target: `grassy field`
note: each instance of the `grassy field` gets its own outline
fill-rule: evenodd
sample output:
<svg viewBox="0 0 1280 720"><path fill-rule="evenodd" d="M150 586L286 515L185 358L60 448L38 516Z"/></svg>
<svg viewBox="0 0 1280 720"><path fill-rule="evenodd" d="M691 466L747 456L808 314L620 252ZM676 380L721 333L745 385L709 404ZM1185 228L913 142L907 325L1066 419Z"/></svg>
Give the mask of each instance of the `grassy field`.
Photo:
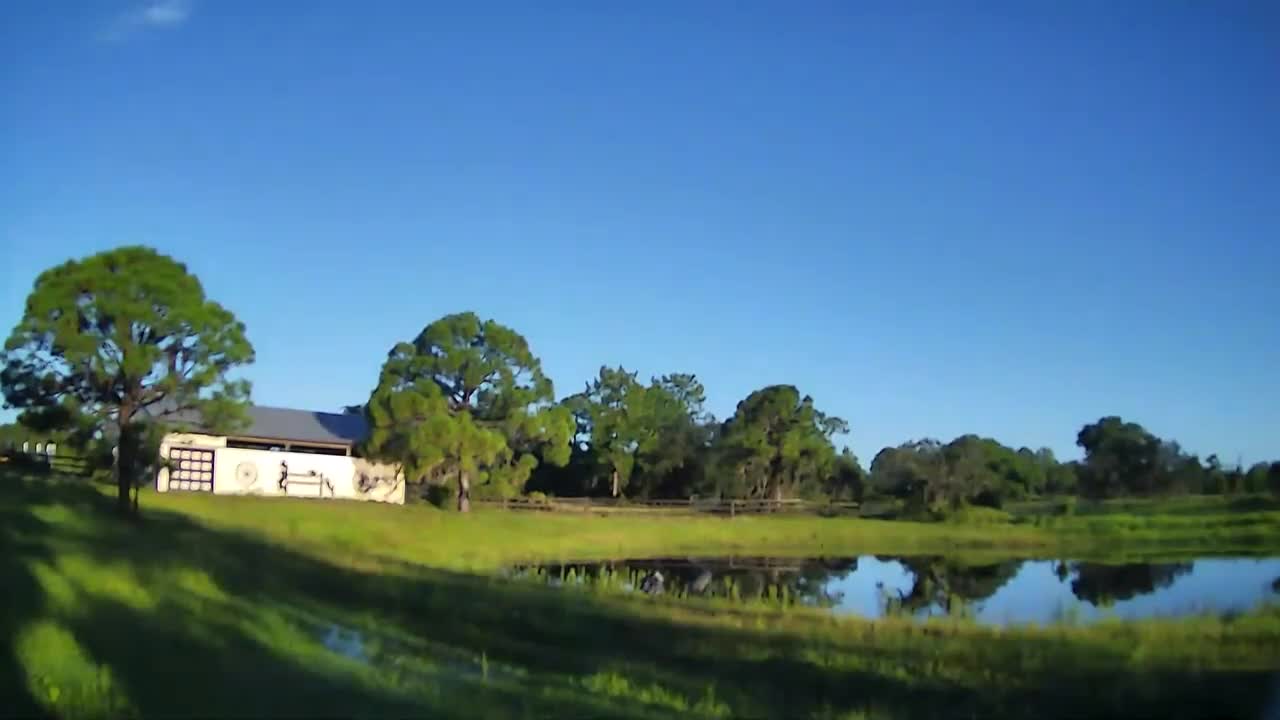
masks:
<svg viewBox="0 0 1280 720"><path fill-rule="evenodd" d="M179 495L144 495L144 520L135 526L115 519L103 491L81 482L26 481L0 477L0 560L7 603L0 622L7 652L0 661L0 697L11 712L69 717L185 715L216 716L623 717L1082 717L1258 717L1273 697L1280 660L1280 610L1264 610L1237 618L998 630L963 623L843 620L803 609L775 610L551 589L529 583L504 582L473 572L516 560L689 552L902 553L961 549L975 553L1155 556L1174 551L1275 553L1279 521L1273 510L1217 508L1184 516L1122 512L1016 523L918 524L818 518L601 518L484 512L464 517L427 508Z"/></svg>
<svg viewBox="0 0 1280 720"><path fill-rule="evenodd" d="M1191 555L1280 555L1280 507L1261 497L1233 506L1220 502L1200 503L1195 513L1183 502L1174 513L1150 512L1165 501L1151 502L1137 513L1132 502L1107 513L1084 513L1071 516L971 513L954 522L931 523L805 516L744 516L731 519L709 516L602 516L511 512L481 508L468 516L423 505L400 507L287 500L268 503L256 498L154 493L143 497L144 508L171 510L216 529L250 533L268 541L366 561L381 558L460 570L484 570L521 560L562 560L693 553L786 554L820 555L954 553L1058 557L1120 561Z"/></svg>

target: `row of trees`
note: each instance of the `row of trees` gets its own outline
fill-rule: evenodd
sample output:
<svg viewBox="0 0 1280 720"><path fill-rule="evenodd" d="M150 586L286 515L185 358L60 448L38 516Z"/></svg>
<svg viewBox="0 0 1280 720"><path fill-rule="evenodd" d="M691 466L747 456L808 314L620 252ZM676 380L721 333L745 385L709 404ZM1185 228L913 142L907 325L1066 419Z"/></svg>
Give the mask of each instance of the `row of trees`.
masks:
<svg viewBox="0 0 1280 720"><path fill-rule="evenodd" d="M644 381L623 367L604 367L581 391L555 403L551 385L522 335L497 323L465 312L429 324L414 341L394 347L366 409L373 433L364 451L371 456L403 464L410 478L438 481L456 476L459 507L465 509L473 486L488 496L510 496L523 490L556 494L683 498L692 496L859 499L869 496L896 498L915 510L943 512L971 504L999 507L1005 502L1047 495L1080 495L1098 498L1180 492L1280 492L1280 461L1227 470L1212 455L1205 462L1133 423L1109 416L1083 427L1076 438L1085 459L1061 463L1050 449L1011 448L993 439L968 434L946 443L926 438L881 450L867 473L848 449L837 450L836 437L848 434L848 423L820 410L792 385L767 386L748 395L725 422L718 422L705 408L705 389L694 374L674 373Z"/></svg>
<svg viewBox="0 0 1280 720"><path fill-rule="evenodd" d="M1247 469L1242 467L1226 468L1214 454L1203 460L1182 450L1177 442L1160 438L1135 423L1111 415L1081 428L1076 443L1085 453L1082 461L1059 462L1049 448L1015 450L989 438L965 435L945 444L928 438L881 450L871 464L868 492L899 498L915 506L931 510L943 510L969 504L999 507L1003 502L1045 495L1077 495L1093 498L1185 493L1280 492L1280 462L1260 462Z"/></svg>
<svg viewBox="0 0 1280 720"><path fill-rule="evenodd" d="M1049 494L1078 493L1099 497L1166 492L1280 491L1280 462L1226 470L1212 455L1204 462L1137 425L1110 416L1084 427L1077 438L1085 460L1060 463L1048 449L1012 449L992 439L967 434L945 444L928 438L881 450L867 473L848 449L837 450L836 439L848 433L847 423L818 409L811 398L789 384L763 387L742 400L731 417L720 423L705 410L705 389L695 375L677 372L643 382L634 371L605 367L580 392L556 401L553 385L524 337L496 321L461 312L432 322L412 339L392 347L366 403L349 409L366 415L371 431L359 450L368 457L400 464L410 482L455 489L458 509L467 510L473 493L500 497L525 492L645 497L861 498L869 494L895 498L928 511ZM244 422L250 384L233 376L255 356L241 322L205 294L198 280L181 264L146 247L126 247L63 263L40 274L0 358L0 381L7 406L23 409L22 423L39 431L84 443L94 438L118 448L116 474L121 509L129 511L129 489L146 476L155 460L154 445L164 429L198 420L205 427L229 432Z"/></svg>
<svg viewBox="0 0 1280 720"><path fill-rule="evenodd" d="M514 330L471 313L459 313L431 322L413 341L397 344L390 352L371 397L362 409L370 423L370 436L360 449L365 456L401 464L409 480L440 484L453 480L459 510L467 510L472 494L501 498L528 490L577 495L586 493L640 497L687 497L692 494L774 498L855 491L862 473L851 453L837 454L832 437L847 432L847 424L816 409L811 399L790 386L770 386L749 395L726 423L718 424L704 408L705 390L694 374L669 374L645 383L625 368L604 368L583 390L556 403L552 386L524 337Z"/></svg>

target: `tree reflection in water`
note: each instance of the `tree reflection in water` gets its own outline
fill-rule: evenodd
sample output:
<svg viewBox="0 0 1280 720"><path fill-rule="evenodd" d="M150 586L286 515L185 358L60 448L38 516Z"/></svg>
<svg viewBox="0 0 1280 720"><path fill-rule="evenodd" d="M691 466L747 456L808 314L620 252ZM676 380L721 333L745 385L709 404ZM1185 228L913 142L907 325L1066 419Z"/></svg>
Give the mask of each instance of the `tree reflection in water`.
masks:
<svg viewBox="0 0 1280 720"><path fill-rule="evenodd" d="M947 558L946 557L882 558L886 561L896 561L913 575L911 590L894 592L882 588L883 613L887 616L906 616L942 614L960 617L972 617L976 611L975 604L989 598L1017 574L1022 564L1020 559L988 564L968 564Z"/></svg>
<svg viewBox="0 0 1280 720"><path fill-rule="evenodd" d="M1190 573L1193 567L1192 562L1159 564L1139 563L1113 565L1079 562L1072 565L1076 576L1071 585L1072 592L1078 599L1100 606L1108 606L1117 601L1128 600L1170 586L1178 577Z"/></svg>
<svg viewBox="0 0 1280 720"><path fill-rule="evenodd" d="M832 607L840 602L843 594L830 588L831 580L857 571L857 558L659 558L648 559L515 567L512 576L541 578L551 583L631 590L639 589L646 578L660 571L664 594L680 597L700 596L729 598L739 600L759 600L816 607Z"/></svg>

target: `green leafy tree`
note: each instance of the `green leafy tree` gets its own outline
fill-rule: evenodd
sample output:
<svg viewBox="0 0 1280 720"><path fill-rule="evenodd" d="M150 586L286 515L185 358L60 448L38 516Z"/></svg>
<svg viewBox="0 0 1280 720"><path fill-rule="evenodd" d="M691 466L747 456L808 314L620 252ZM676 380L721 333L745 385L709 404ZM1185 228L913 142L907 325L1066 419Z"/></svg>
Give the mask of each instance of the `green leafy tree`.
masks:
<svg viewBox="0 0 1280 720"><path fill-rule="evenodd" d="M833 470L825 483L825 495L833 500L845 500L861 502L864 496L868 480L867 473L851 450L847 447L835 458Z"/></svg>
<svg viewBox="0 0 1280 720"><path fill-rule="evenodd" d="M673 374L653 379L647 386L640 383L635 373L622 368L601 367L596 378L587 384L583 392L565 400L577 419L578 436L583 452L593 458L595 467L587 486L592 487L604 480L611 496L685 496L701 485L710 433L706 429L712 418L704 410L705 390L693 374Z"/></svg>
<svg viewBox="0 0 1280 720"><path fill-rule="evenodd" d="M738 404L735 413L723 426L717 449L722 475L721 492L728 495L763 497L778 500L789 494L800 494L807 487L820 486L829 477L836 458L832 436L848 432L847 424L839 418L827 416L815 409L811 397L801 397L795 386L775 385L754 392Z"/></svg>
<svg viewBox="0 0 1280 720"><path fill-rule="evenodd" d="M609 496L616 497L625 491L635 466L636 454L653 429L646 415L644 395L646 390L638 381L634 372L630 372L621 367L615 369L602 366L597 377L588 383L584 391L570 401L578 421L577 426L591 450L601 472L608 476Z"/></svg>
<svg viewBox="0 0 1280 720"><path fill-rule="evenodd" d="M970 434L961 436L944 445L937 440L925 439L882 450L873 461L870 482L877 492L903 499L911 509L940 513L971 503L998 507L1007 499L1039 493L1046 484L1052 461L1052 454L1038 453L1025 448L1016 451L994 440Z"/></svg>
<svg viewBox="0 0 1280 720"><path fill-rule="evenodd" d="M961 479L959 472L948 470L948 464L956 465L965 464L963 469L966 474L974 473L981 458L973 457L971 447L966 444L955 445L949 449L936 439L927 438L905 443L895 448L884 448L873 460L871 467L871 482L878 493L902 499L912 511L934 511L962 504L968 493L968 478Z"/></svg>
<svg viewBox="0 0 1280 720"><path fill-rule="evenodd" d="M1064 463L1056 463L1050 466L1046 473L1046 493L1051 494L1075 494L1078 489L1079 462L1073 461Z"/></svg>
<svg viewBox="0 0 1280 720"><path fill-rule="evenodd" d="M1084 493L1096 497L1107 497L1125 494L1148 494L1158 489L1167 478L1161 467L1161 440L1136 423L1126 422L1116 416L1109 416L1083 427L1077 435L1077 444L1085 451L1084 474L1081 480Z"/></svg>
<svg viewBox="0 0 1280 720"><path fill-rule="evenodd" d="M367 408L371 434L361 449L366 456L399 463L410 481L456 477L459 511L469 511L472 486L503 497L521 491L540 459L560 466L568 462L573 423L568 407L552 404L553 388L524 337L507 327L469 312L445 316L425 327L412 342L400 343L391 349Z"/></svg>
<svg viewBox="0 0 1280 720"><path fill-rule="evenodd" d="M180 263L147 247L124 247L59 265L40 274L26 303L24 314L6 342L0 373L6 404L90 434L116 433L118 506L123 513L130 510L129 492L153 461L155 440L166 424L191 422L196 416L204 427L227 430L243 422L250 389L247 381L230 379L230 372L253 361L254 354L243 327L230 311L206 297L200 282Z"/></svg>
<svg viewBox="0 0 1280 720"><path fill-rule="evenodd" d="M704 485L708 445L712 436L710 428L714 420L704 409L705 390L693 374L672 374L653 379L640 396L640 416L644 429L637 450L636 471L633 485L641 496L688 497Z"/></svg>

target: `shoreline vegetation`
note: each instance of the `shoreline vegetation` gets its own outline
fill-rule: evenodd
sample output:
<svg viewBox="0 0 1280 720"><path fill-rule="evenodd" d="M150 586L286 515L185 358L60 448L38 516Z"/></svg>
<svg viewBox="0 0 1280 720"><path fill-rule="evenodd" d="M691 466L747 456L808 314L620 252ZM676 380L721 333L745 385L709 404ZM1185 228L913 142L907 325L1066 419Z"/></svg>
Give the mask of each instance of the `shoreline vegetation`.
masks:
<svg viewBox="0 0 1280 720"><path fill-rule="evenodd" d="M325 714L520 717L824 717L1257 717L1269 700L1274 670L1280 666L1280 608L1267 607L1237 616L992 628L961 620L859 619L795 607L773 608L553 589L476 572L528 557L561 558L574 547L589 555L701 552L785 553L940 552L1031 556L1065 551L1111 558L1149 557L1184 549L1203 554L1276 552L1275 511L1231 512L1224 507L1181 507L1187 514L1088 515L1003 525L816 518L648 518L588 517L478 510L468 516L424 506L390 507L354 503L158 494L144 497L145 515L133 522L112 515L110 491L83 481L7 477L0 471L6 585L13 599L3 629L11 650L0 684L13 709L61 717L140 716L179 714Z"/></svg>

